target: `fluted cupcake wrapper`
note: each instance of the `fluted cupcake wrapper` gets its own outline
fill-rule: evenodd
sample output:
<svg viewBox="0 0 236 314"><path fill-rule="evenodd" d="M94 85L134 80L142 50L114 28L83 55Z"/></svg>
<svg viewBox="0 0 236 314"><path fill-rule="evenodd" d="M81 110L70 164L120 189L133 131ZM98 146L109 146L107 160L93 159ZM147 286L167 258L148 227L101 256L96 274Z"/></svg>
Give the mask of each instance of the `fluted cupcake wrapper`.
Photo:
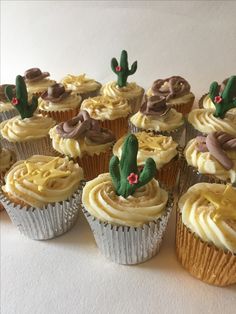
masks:
<svg viewBox="0 0 236 314"><path fill-rule="evenodd" d="M0 201L5 208L11 220L21 233L25 235L25 236L34 240L45 240L53 238L59 236L63 234L72 228L77 219L81 204L81 200L82 188L80 187L69 199L59 202L54 203L50 203L42 208L42 209L29 206L29 207L23 206L19 204L15 204L4 195L3 192L0 192Z"/></svg>
<svg viewBox="0 0 236 314"><path fill-rule="evenodd" d="M203 241L184 225L182 221L182 216L179 210L177 212L176 241L176 251L178 260L182 264L185 269L189 271L191 275L201 280L206 283L213 285L220 286L225 286L236 283L236 255L228 251L226 253L224 250L216 248L214 245Z"/></svg>
<svg viewBox="0 0 236 314"><path fill-rule="evenodd" d="M185 142L186 144L192 139L198 136L203 136L205 135L201 132L197 130L196 130L187 120L185 124L186 126L186 131Z"/></svg>
<svg viewBox="0 0 236 314"><path fill-rule="evenodd" d="M51 142L49 135L47 136L39 139L31 140L20 142L10 142L7 140L3 138L1 141L2 147L12 150L16 155L18 160L26 159L33 155L43 155L54 156L53 150Z"/></svg>
<svg viewBox="0 0 236 314"><path fill-rule="evenodd" d="M128 133L128 117L121 117L123 118L119 118L112 120L105 120L103 121L99 120L100 124L102 128L106 128L112 131L112 132L115 136L117 140L121 137Z"/></svg>
<svg viewBox="0 0 236 314"><path fill-rule="evenodd" d="M191 111L195 98L195 96L194 96L186 103L187 102L183 103L173 104L174 105L170 104L169 104L172 108L181 113L185 116Z"/></svg>
<svg viewBox="0 0 236 314"><path fill-rule="evenodd" d="M202 182L210 183L214 183L225 184L230 183L230 180L228 183L226 180L222 180L213 175L209 174L204 174L200 173L193 167L187 164L187 163L182 156L181 167L179 168L181 168L180 172L181 172L179 183L179 195L181 195L187 191L192 185Z"/></svg>
<svg viewBox="0 0 236 314"><path fill-rule="evenodd" d="M128 103L130 104L132 111L131 115L132 115L139 111L139 109L140 109L143 98L144 93L144 89L142 89L142 91L139 96L138 96L131 98L127 99Z"/></svg>
<svg viewBox="0 0 236 314"><path fill-rule="evenodd" d="M78 107L79 108L69 109L65 111L46 111L39 109L38 112L44 116L50 117L58 123L63 122L65 122L71 119L76 116L79 112L80 108Z"/></svg>
<svg viewBox="0 0 236 314"><path fill-rule="evenodd" d="M14 109L0 112L0 123L6 120L8 120L12 118L17 115L18 115L18 111L17 110L13 108Z"/></svg>
<svg viewBox="0 0 236 314"><path fill-rule="evenodd" d="M168 222L173 205L173 197L170 193L165 213L158 219L140 227L116 226L109 223L103 222L91 215L82 204L82 209L93 233L98 247L103 255L110 260L119 264L130 265L144 262L156 255L159 251L162 241Z"/></svg>
<svg viewBox="0 0 236 314"><path fill-rule="evenodd" d="M175 142L182 146L183 146L182 143L183 142L181 139L183 135L184 137L183 133L185 129L185 123L180 127L176 129L169 131L152 131L150 130L148 131L144 129L140 128L137 127L132 124L130 120L129 122L129 128L131 133L146 132L150 132L157 135L170 136L172 137Z"/></svg>
<svg viewBox="0 0 236 314"><path fill-rule="evenodd" d="M203 106L203 102L205 98L208 94L209 93L204 93L206 94L203 94L199 100L198 105L200 109L201 109L205 108Z"/></svg>

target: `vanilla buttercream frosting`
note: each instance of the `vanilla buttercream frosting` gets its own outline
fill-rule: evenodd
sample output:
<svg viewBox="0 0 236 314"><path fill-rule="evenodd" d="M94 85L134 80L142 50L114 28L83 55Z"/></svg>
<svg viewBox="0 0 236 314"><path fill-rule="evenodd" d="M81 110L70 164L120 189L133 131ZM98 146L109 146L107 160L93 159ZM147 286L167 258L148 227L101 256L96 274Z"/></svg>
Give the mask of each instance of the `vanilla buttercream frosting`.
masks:
<svg viewBox="0 0 236 314"><path fill-rule="evenodd" d="M138 166L143 166L148 158L153 158L156 164L157 169L159 169L169 162L178 154L177 149L178 144L171 137L159 135L155 135L152 133L143 132L134 133L138 140L138 145L139 147L137 157L137 162ZM121 137L115 144L113 148L113 154L117 156L120 160L122 153L122 148L124 141L125 137Z"/></svg>
<svg viewBox="0 0 236 314"><path fill-rule="evenodd" d="M211 96L207 95L203 98L202 105L204 109L210 109L215 110L215 106L211 99L210 98L210 97ZM232 108L234 109L231 109L227 112L231 113L236 114L236 108Z"/></svg>
<svg viewBox="0 0 236 314"><path fill-rule="evenodd" d="M171 131L177 129L183 125L184 123L183 115L179 112L172 108L165 115L159 116L154 116L146 115L139 111L134 115L130 118L131 123L136 127L137 127L144 130L151 131Z"/></svg>
<svg viewBox="0 0 236 314"><path fill-rule="evenodd" d="M2 137L6 139L10 142L21 142L29 140L37 139L42 138L47 136L50 129L55 125L55 121L49 117L44 117L40 114L36 114L31 117L22 119L20 116L16 116L8 120L4 121L0 125L0 132Z"/></svg>
<svg viewBox="0 0 236 314"><path fill-rule="evenodd" d="M86 74L76 75L67 74L61 81L61 83L64 85L67 90L71 90L81 94L94 91L99 90L101 86L101 84L93 79L86 77Z"/></svg>
<svg viewBox="0 0 236 314"><path fill-rule="evenodd" d="M2 187L3 191L11 197L18 199L32 206L41 208L46 204L65 200L71 196L80 186L80 182L83 178L83 172L80 166L67 158L54 157L39 155L34 155L28 159L17 162L10 170L5 177L6 184Z"/></svg>
<svg viewBox="0 0 236 314"><path fill-rule="evenodd" d="M91 181L87 182L83 191L82 200L84 206L91 215L102 221L117 225L132 226L137 227L149 222L156 220L164 214L166 209L166 205L168 200L168 193L162 189L161 189L157 180L153 179L144 186L136 190L134 194L130 196L126 199L116 194L109 172L101 175Z"/></svg>
<svg viewBox="0 0 236 314"><path fill-rule="evenodd" d="M214 114L215 110L209 109L194 109L189 113L188 118L188 122L197 130L205 134L212 132L222 131L232 135L236 137L236 115L233 114L229 112L227 112L224 118L225 119L218 118L214 116Z"/></svg>
<svg viewBox="0 0 236 314"><path fill-rule="evenodd" d="M64 111L71 110L79 108L80 104L82 99L81 96L74 94L70 94L70 95L61 100L57 102L53 102L49 100L45 100L40 97L38 103L38 108L41 110L50 112L55 111Z"/></svg>
<svg viewBox="0 0 236 314"><path fill-rule="evenodd" d="M27 81L26 84L27 90L30 95L43 92L49 88L47 87L49 87L55 84L56 82L55 80L47 79L49 78L46 78L32 82Z"/></svg>
<svg viewBox="0 0 236 314"><path fill-rule="evenodd" d="M131 111L131 107L126 99L118 97L113 97L102 95L104 96L99 96L91 98L89 98L83 101L81 106L81 110L86 110L89 114L91 118L104 121L105 120L113 120L124 117L127 117Z"/></svg>
<svg viewBox="0 0 236 314"><path fill-rule="evenodd" d="M116 81L111 81L113 82L109 82L102 87L101 92L104 96L105 95L113 97L118 97L116 96L130 100L134 98L139 97L143 94L143 88L139 86L134 82L127 83L127 85L123 87L120 87L118 86Z"/></svg>
<svg viewBox="0 0 236 314"><path fill-rule="evenodd" d="M231 251L231 252L236 253L236 189L229 185L202 183L198 183L191 187L179 200L179 205L182 215L182 220L185 225L205 242L213 243L218 248Z"/></svg>

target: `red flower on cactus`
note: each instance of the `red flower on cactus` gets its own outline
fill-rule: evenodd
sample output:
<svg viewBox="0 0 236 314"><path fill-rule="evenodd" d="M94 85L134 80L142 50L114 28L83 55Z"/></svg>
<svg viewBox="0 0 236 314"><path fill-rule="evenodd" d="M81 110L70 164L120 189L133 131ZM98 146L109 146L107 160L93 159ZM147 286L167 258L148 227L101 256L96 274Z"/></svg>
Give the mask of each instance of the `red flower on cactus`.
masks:
<svg viewBox="0 0 236 314"><path fill-rule="evenodd" d="M12 100L12 104L15 106L19 104L19 100L15 97L13 97Z"/></svg>
<svg viewBox="0 0 236 314"><path fill-rule="evenodd" d="M116 66L115 70L116 68L116 72L120 72L122 69L122 67L120 66Z"/></svg>
<svg viewBox="0 0 236 314"><path fill-rule="evenodd" d="M221 96L217 96L214 98L214 102L217 103L217 104L222 102L222 97Z"/></svg>
<svg viewBox="0 0 236 314"><path fill-rule="evenodd" d="M130 185L132 185L138 183L138 175L134 173L131 173L127 178L128 181Z"/></svg>

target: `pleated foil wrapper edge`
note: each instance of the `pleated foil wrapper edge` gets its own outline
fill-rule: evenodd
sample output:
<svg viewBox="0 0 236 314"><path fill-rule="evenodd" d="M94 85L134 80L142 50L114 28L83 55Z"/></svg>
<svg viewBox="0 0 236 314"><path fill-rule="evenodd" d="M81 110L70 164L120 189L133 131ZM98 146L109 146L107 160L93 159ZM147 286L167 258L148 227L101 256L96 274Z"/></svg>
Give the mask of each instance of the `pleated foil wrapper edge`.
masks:
<svg viewBox="0 0 236 314"><path fill-rule="evenodd" d="M80 187L69 199L59 202L54 203L50 203L42 208L43 209L38 208L30 207L29 208L14 204L0 191L0 201L5 208L11 220L21 233L25 235L25 236L34 240L45 240L54 238L63 234L72 228L78 217L78 214L81 206L81 202L82 188Z"/></svg>
<svg viewBox="0 0 236 314"><path fill-rule="evenodd" d="M138 264L147 261L159 252L162 241L174 203L173 195L169 192L169 198L166 207L166 212L159 219L139 227L117 226L99 220L93 216L92 217L82 204L82 210L87 220L94 235L96 243L101 252L105 257L114 262L119 264L128 265Z"/></svg>

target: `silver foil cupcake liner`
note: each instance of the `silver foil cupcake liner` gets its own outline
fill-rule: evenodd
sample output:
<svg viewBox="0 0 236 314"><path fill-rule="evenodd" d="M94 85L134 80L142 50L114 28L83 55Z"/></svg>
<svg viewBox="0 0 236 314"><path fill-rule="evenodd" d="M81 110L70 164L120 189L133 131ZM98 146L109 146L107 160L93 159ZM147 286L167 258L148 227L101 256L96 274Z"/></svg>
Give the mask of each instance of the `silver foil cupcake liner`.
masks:
<svg viewBox="0 0 236 314"><path fill-rule="evenodd" d="M187 120L185 124L186 126L186 131L185 142L186 144L192 139L198 136L202 136L205 135L201 132L197 130L196 130Z"/></svg>
<svg viewBox="0 0 236 314"><path fill-rule="evenodd" d="M178 188L179 196L180 196L186 192L192 185L202 182L209 183L216 183L224 184L228 183L224 180L219 179L213 175L208 174L210 175L200 173L193 167L187 164L186 160L182 156L179 184L179 190Z"/></svg>
<svg viewBox="0 0 236 314"><path fill-rule="evenodd" d="M166 212L158 219L140 227L116 226L106 222L102 222L93 216L92 217L82 204L82 209L93 233L97 245L103 255L110 260L118 264L129 265L138 264L147 261L159 252L162 241L168 222L174 202L172 194L169 194L169 199L166 208Z"/></svg>
<svg viewBox="0 0 236 314"><path fill-rule="evenodd" d="M129 129L131 133L136 133L144 131L147 132L151 132L157 135L170 136L174 139L173 140L181 146L185 145L185 139L182 139L183 136L184 138L185 123L180 127L177 129L170 131L152 131L148 131L144 129L139 128L135 126L129 121Z"/></svg>
<svg viewBox="0 0 236 314"><path fill-rule="evenodd" d="M77 219L81 204L82 188L79 188L69 199L59 202L54 203L50 203L42 208L43 209L32 207L23 207L19 204L15 204L4 195L1 190L0 195L0 201L6 210L10 218L13 223L17 227L19 231L27 237L34 240L45 240L54 238L63 234L72 228Z"/></svg>
<svg viewBox="0 0 236 314"><path fill-rule="evenodd" d="M17 110L15 109L10 110L1 112L0 113L0 123L6 120L8 120L19 114Z"/></svg>
<svg viewBox="0 0 236 314"><path fill-rule="evenodd" d="M26 159L33 155L43 155L54 156L54 154L51 142L49 135L45 137L44 138L26 141L20 142L10 142L2 137L1 141L2 147L12 150L16 155L18 160Z"/></svg>

